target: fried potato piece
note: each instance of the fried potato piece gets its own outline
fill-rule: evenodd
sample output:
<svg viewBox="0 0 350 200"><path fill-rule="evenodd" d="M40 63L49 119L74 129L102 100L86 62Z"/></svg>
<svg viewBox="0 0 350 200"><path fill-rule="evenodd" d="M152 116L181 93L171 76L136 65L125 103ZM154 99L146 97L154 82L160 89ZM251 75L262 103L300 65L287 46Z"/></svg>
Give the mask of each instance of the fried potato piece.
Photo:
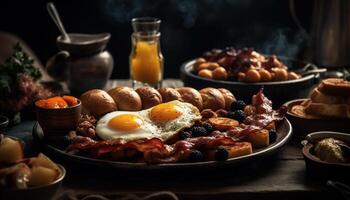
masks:
<svg viewBox="0 0 350 200"><path fill-rule="evenodd" d="M214 129L221 131L225 131L235 127L239 125L239 122L233 119L221 117L217 117L215 118L211 118L208 120L210 124L214 127Z"/></svg>
<svg viewBox="0 0 350 200"><path fill-rule="evenodd" d="M248 142L237 142L236 144L228 146L222 146L228 151L229 155L228 158L233 158L248 155L252 153L253 151L252 144ZM216 150L214 149L212 150L208 150L205 154L206 159L209 160L215 160L215 156Z"/></svg>
<svg viewBox="0 0 350 200"><path fill-rule="evenodd" d="M272 121L272 122L268 124L268 125L264 128L268 130L275 129L276 131L276 126L274 121Z"/></svg>
<svg viewBox="0 0 350 200"><path fill-rule="evenodd" d="M252 149L252 144L248 142L239 142L232 146L230 146L224 147L228 150L229 154L229 158L239 157L242 156L251 154L253 152Z"/></svg>
<svg viewBox="0 0 350 200"><path fill-rule="evenodd" d="M269 131L265 129L264 129L250 133L246 138L245 141L250 142L254 148L258 148L265 147L269 145Z"/></svg>

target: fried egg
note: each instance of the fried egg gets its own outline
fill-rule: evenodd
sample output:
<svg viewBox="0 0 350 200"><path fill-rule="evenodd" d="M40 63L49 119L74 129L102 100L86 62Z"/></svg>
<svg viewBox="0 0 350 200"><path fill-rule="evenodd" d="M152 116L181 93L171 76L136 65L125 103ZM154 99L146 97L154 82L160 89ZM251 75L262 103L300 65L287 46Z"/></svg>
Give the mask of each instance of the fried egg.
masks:
<svg viewBox="0 0 350 200"><path fill-rule="evenodd" d="M160 104L145 110L135 112L117 111L112 112L105 115L97 122L96 131L97 135L103 140L116 139L123 139L128 141L138 139L145 139L158 138L164 141L170 138L186 127L190 127L197 121L201 119L201 116L199 110L191 104L182 102L176 100L169 102Z"/></svg>

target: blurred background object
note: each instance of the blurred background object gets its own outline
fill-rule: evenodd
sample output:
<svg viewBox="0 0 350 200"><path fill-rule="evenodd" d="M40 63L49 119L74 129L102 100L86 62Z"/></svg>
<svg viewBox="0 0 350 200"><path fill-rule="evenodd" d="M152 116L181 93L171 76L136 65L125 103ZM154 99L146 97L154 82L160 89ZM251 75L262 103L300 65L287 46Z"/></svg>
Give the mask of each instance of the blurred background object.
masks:
<svg viewBox="0 0 350 200"><path fill-rule="evenodd" d="M179 77L179 67L185 61L199 56L204 52L213 48L223 48L227 46L233 46L238 48L251 47L267 54L275 53L275 54L304 59L305 48L307 44L307 34L296 25L290 12L290 1L268 0L263 1L253 0L205 0L201 1L189 0L78 0L72 1L66 0L54 1L67 30L73 33L95 33L108 32L113 35L107 49L115 59L115 66L111 78L129 78L128 58L131 50L131 38L132 28L130 24L132 18L136 17L149 16L160 18L163 22L160 31L162 32L161 43L162 52L166 61L164 65L164 78ZM14 0L3 0L0 4L0 26L2 30L16 34L26 42L38 56L42 63L46 63L49 57L57 53L56 39L60 33L51 20L45 8L47 0L26 1ZM295 13L300 20L301 25L309 32L312 18L313 1L294 0Z"/></svg>

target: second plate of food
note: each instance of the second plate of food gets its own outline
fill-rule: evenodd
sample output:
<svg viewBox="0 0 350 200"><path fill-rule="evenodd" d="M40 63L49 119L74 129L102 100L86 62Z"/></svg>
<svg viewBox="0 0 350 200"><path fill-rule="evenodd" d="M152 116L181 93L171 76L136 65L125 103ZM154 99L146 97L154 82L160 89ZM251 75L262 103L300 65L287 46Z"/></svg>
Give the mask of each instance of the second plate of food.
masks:
<svg viewBox="0 0 350 200"><path fill-rule="evenodd" d="M234 93L239 93L243 100L249 101L251 96L259 89L263 87L266 95L273 101L275 106L280 106L285 102L297 98L303 98L307 96L310 90L319 80L319 73L325 71L325 69L320 69L315 65L311 63L291 58L280 56L268 56L258 53L252 49L236 50L232 48L227 48L223 50L213 50L204 54L202 60L196 59L185 62L181 67L181 78L184 82L185 86L193 87L200 90L203 86L228 89ZM200 71L209 72L208 76L204 73L199 73ZM247 78L254 75L257 75L252 78ZM208 67L203 70L203 66Z"/></svg>

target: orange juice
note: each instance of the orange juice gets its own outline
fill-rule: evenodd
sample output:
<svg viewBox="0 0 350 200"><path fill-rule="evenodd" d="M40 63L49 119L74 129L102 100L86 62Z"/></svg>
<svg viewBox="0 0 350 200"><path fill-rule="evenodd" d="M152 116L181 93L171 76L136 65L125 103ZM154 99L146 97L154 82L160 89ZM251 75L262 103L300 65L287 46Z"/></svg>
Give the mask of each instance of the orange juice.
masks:
<svg viewBox="0 0 350 200"><path fill-rule="evenodd" d="M163 58L160 52L160 48L158 38L156 40L146 41L136 41L133 45L133 51L130 57L130 68L131 78L134 80L152 85L158 84L162 79Z"/></svg>

